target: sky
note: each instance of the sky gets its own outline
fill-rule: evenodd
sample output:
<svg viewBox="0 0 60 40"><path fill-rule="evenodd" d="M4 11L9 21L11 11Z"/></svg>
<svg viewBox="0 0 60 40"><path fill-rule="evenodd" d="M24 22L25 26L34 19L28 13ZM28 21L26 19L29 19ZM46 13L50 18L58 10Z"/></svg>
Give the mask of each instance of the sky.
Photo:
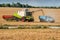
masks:
<svg viewBox="0 0 60 40"><path fill-rule="evenodd" d="M22 4L28 4L34 6L50 6L48 7L53 6L59 7L60 5L60 0L0 0L0 4L3 3L10 3L14 2L15 3L20 2Z"/></svg>

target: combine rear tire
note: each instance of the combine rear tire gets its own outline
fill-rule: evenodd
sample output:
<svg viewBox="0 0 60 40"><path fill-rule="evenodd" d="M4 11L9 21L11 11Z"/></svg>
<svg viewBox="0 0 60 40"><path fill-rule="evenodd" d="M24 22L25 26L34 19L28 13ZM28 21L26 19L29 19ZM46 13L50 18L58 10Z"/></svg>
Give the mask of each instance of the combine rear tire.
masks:
<svg viewBox="0 0 60 40"><path fill-rule="evenodd" d="M32 19L28 20L28 22L33 22L34 20L35 19Z"/></svg>

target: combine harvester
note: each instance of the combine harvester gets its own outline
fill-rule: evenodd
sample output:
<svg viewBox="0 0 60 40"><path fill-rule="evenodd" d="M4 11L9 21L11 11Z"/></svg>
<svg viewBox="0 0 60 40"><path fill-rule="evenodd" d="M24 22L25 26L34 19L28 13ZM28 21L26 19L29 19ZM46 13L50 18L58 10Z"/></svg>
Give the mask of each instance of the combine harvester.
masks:
<svg viewBox="0 0 60 40"><path fill-rule="evenodd" d="M17 11L19 12L12 14L14 15L3 15L3 19L7 20L8 21L12 21L13 20L25 22L25 21L32 22L34 21L34 19L31 13L32 12L28 12L30 11L26 8L26 9L21 10L23 11Z"/></svg>

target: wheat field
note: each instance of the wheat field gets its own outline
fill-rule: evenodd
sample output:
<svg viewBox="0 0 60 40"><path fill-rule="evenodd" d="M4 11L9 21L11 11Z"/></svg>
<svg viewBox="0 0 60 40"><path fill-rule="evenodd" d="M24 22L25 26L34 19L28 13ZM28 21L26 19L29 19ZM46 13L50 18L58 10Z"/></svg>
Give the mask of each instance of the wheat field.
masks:
<svg viewBox="0 0 60 40"><path fill-rule="evenodd" d="M0 29L0 40L60 40L60 29Z"/></svg>

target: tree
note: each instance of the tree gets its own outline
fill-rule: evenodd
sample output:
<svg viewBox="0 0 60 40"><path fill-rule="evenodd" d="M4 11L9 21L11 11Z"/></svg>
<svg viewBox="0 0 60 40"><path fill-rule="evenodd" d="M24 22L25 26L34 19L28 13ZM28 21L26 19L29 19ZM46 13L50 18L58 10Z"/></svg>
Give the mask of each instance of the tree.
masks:
<svg viewBox="0 0 60 40"><path fill-rule="evenodd" d="M35 7L27 4L26 5L24 4L18 3L20 2L15 3L13 2L12 4L8 3L4 4L6 3L0 4L0 7L16 7L27 8L37 8L39 7Z"/></svg>
<svg viewBox="0 0 60 40"><path fill-rule="evenodd" d="M22 7L22 3L21 5L18 1L16 4L17 7Z"/></svg>
<svg viewBox="0 0 60 40"><path fill-rule="evenodd" d="M0 7L2 7L2 4L0 4Z"/></svg>
<svg viewBox="0 0 60 40"><path fill-rule="evenodd" d="M0 6L5 7L6 5L4 3Z"/></svg>
<svg viewBox="0 0 60 40"><path fill-rule="evenodd" d="M6 7L10 7L12 6L8 3L7 5L6 3Z"/></svg>
<svg viewBox="0 0 60 40"><path fill-rule="evenodd" d="M16 4L14 3L12 3L11 7L16 7Z"/></svg>

